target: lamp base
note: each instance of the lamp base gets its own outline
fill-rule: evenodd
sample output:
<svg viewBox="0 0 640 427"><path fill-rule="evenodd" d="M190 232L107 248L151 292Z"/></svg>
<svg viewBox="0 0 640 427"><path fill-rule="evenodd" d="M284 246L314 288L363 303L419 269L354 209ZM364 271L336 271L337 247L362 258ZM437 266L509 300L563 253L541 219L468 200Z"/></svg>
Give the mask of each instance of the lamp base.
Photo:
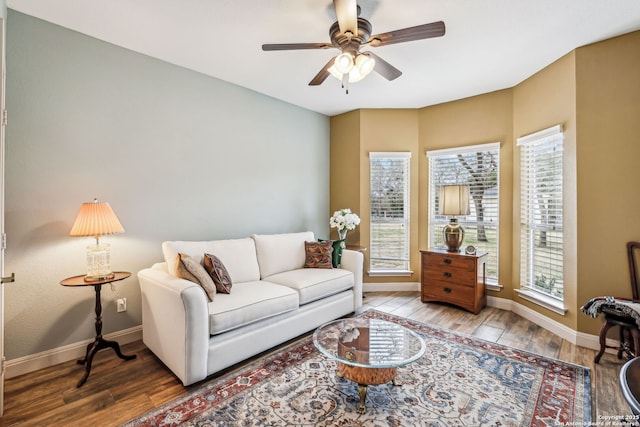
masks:
<svg viewBox="0 0 640 427"><path fill-rule="evenodd" d="M451 218L450 223L446 225L443 229L443 236L444 242L447 247L447 252L459 252L459 250L462 245L464 238L464 231L463 226L459 225L456 218Z"/></svg>
<svg viewBox="0 0 640 427"><path fill-rule="evenodd" d="M96 282L114 278L115 277L115 273L111 272L112 273L95 276L91 276L85 275L84 280L86 282Z"/></svg>
<svg viewBox="0 0 640 427"><path fill-rule="evenodd" d="M88 282L98 281L106 279L113 278L114 274L111 269L110 264L110 245L106 244L102 245L93 245L87 246L87 273L84 280Z"/></svg>

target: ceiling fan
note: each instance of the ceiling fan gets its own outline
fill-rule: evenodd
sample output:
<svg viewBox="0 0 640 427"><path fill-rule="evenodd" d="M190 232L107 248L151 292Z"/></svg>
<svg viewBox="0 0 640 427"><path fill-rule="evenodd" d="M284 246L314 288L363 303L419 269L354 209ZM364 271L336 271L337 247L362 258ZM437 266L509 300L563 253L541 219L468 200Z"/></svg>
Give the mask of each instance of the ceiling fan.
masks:
<svg viewBox="0 0 640 427"><path fill-rule="evenodd" d="M368 47L372 48L394 44L443 36L445 32L445 24L441 21L416 26L375 35L371 36L372 24L366 19L359 17L360 9L356 0L332 0L338 21L332 24L329 31L331 43L302 43L262 44L263 51L271 51L336 48L342 52L329 61L310 82L309 86L316 86L322 84L328 76L332 75L342 81L342 86L348 92L348 83L359 81L371 72L375 71L390 81L395 79L402 75L401 71L372 52L360 50Z"/></svg>

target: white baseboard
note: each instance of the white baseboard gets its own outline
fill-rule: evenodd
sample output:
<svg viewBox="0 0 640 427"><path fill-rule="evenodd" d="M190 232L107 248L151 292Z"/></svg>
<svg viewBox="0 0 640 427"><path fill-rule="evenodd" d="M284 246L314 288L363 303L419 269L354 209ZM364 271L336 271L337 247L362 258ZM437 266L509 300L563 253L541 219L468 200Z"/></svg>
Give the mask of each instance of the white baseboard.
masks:
<svg viewBox="0 0 640 427"><path fill-rule="evenodd" d="M599 350L600 346L599 341L599 336L576 331L554 320L547 317L540 313L514 301L502 298L487 296L487 305L493 307L513 312L545 329L566 340L573 344L590 349ZM607 339L607 345L618 347L619 342L611 339ZM607 349L607 352L615 352L615 350Z"/></svg>
<svg viewBox="0 0 640 427"><path fill-rule="evenodd" d="M84 341L26 356L6 361L6 378L11 378L51 366L71 360L83 358L86 353L87 345L94 341L94 339L89 339ZM118 341L117 342L122 345L142 339L142 326L138 326L104 335L105 339Z"/></svg>
<svg viewBox="0 0 640 427"><path fill-rule="evenodd" d="M420 282L386 282L384 283L363 283L363 292L382 292L405 291L420 291Z"/></svg>
<svg viewBox="0 0 640 427"><path fill-rule="evenodd" d="M487 296L487 305L489 306L508 311L512 311L512 305L513 301L507 299L496 297L491 296Z"/></svg>

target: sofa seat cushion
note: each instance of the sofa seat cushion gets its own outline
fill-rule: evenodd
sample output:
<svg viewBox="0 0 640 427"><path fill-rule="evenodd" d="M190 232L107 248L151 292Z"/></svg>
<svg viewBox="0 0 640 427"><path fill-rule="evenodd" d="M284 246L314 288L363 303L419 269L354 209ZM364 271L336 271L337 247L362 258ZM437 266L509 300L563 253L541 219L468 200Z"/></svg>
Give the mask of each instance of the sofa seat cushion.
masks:
<svg viewBox="0 0 640 427"><path fill-rule="evenodd" d="M300 305L306 304L314 301L343 291L354 287L354 276L350 271L342 269L327 269L303 268L280 273L268 277L264 280L289 287L299 293L299 301Z"/></svg>
<svg viewBox="0 0 640 427"><path fill-rule="evenodd" d="M289 311L297 309L299 305L298 292L288 287L264 281L253 281L249 282L234 283L233 290L230 294L217 294L214 302L209 303L209 325L210 335L215 335L273 316Z"/></svg>

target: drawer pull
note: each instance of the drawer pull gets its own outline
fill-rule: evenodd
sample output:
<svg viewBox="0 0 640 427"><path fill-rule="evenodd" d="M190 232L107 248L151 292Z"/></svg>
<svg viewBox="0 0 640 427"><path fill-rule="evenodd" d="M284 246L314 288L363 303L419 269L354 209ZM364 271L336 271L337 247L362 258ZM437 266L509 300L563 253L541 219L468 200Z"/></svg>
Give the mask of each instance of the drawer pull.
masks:
<svg viewBox="0 0 640 427"><path fill-rule="evenodd" d="M449 278L453 275L449 272L444 272L443 275L445 277Z"/></svg>
<svg viewBox="0 0 640 427"><path fill-rule="evenodd" d="M452 262L452 260L447 258L445 258L443 262L446 264L451 264Z"/></svg>
<svg viewBox="0 0 640 427"><path fill-rule="evenodd" d="M452 292L452 289L448 287L446 287L442 289L445 291L443 292L450 293Z"/></svg>

